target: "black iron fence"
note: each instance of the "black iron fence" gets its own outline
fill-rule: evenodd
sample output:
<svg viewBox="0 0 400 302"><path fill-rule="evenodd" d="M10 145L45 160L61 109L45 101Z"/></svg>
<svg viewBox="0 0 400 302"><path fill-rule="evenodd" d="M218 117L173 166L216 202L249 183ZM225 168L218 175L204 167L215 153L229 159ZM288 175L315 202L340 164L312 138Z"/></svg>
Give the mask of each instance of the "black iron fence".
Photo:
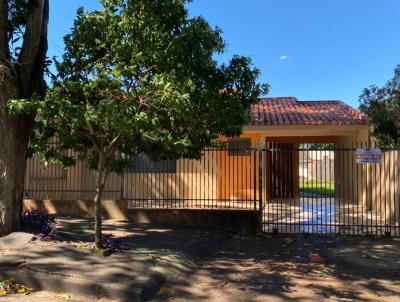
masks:
<svg viewBox="0 0 400 302"><path fill-rule="evenodd" d="M130 208L205 208L209 209L220 208L229 208L254 210L259 208L259 166L259 151L255 149L237 150L229 149L209 149L204 151L201 160L180 159L175 161L169 160L154 161L142 154L134 158L133 165L120 174L111 173L105 188L104 199L128 200ZM71 200L76 199L93 199L95 192L95 172L89 169L81 162L75 166L67 169L53 165L44 168L37 157L28 161L25 189L26 198L37 199Z"/></svg>
<svg viewBox="0 0 400 302"><path fill-rule="evenodd" d="M319 148L313 145L306 145L294 149L292 145L272 144L269 149L265 150L266 166L266 195L263 213L264 232L293 233L313 233L359 235L373 235L400 236L400 149L383 149L364 144L349 144L340 146Z"/></svg>
<svg viewBox="0 0 400 302"><path fill-rule="evenodd" d="M132 166L120 174L112 173L106 185L104 199L124 200L130 208L163 208L234 209L260 211L263 217L263 228L265 232L291 233L311 233L365 235L400 235L400 149L379 149L366 144L328 145L319 146L315 145L269 144L267 148L261 150L249 148L232 148L204 150L201 160L180 159L176 161L153 161L145 155L139 155ZM26 198L35 199L70 200L92 200L95 192L95 172L89 169L82 163L67 169L53 165L44 167L36 157L28 161L25 189Z"/></svg>

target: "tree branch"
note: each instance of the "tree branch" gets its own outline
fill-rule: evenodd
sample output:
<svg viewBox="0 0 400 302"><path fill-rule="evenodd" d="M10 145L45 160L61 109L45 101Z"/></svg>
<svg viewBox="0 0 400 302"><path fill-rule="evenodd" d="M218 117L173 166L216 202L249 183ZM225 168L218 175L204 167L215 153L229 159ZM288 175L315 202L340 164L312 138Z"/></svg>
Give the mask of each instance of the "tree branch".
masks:
<svg viewBox="0 0 400 302"><path fill-rule="evenodd" d="M43 14L41 30L39 44L37 53L35 61L33 66L32 73L35 76L32 76L30 85L29 94L31 95L35 93L36 94L41 97L44 97L47 87L44 77L46 67L45 65L48 47L48 32L49 10L49 0L45 0L43 10Z"/></svg>
<svg viewBox="0 0 400 302"><path fill-rule="evenodd" d="M9 47L8 45L7 32L8 9L8 0L0 0L0 61L4 61L6 59Z"/></svg>
<svg viewBox="0 0 400 302"><path fill-rule="evenodd" d="M102 148L98 145L95 139L95 136L91 134L84 132L86 131L81 131L79 130L76 132L84 136L89 139L92 143L96 151L100 154L102 152Z"/></svg>
<svg viewBox="0 0 400 302"><path fill-rule="evenodd" d="M109 156L113 153L115 152L115 148L116 146L119 142L121 138L120 134L119 136L118 134L110 143L106 148L105 150L105 154L108 156Z"/></svg>
<svg viewBox="0 0 400 302"><path fill-rule="evenodd" d="M35 63L39 48L40 44L44 9L46 0L29 0L29 10L27 19L27 23L23 42L21 51L18 60L20 67L20 72L22 88L22 98L27 96L32 76L32 71Z"/></svg>

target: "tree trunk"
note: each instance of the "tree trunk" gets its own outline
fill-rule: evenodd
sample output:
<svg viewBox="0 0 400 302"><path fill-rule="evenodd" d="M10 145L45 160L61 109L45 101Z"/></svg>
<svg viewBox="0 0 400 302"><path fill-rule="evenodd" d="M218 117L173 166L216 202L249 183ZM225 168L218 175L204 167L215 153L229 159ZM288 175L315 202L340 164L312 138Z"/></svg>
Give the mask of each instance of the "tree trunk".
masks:
<svg viewBox="0 0 400 302"><path fill-rule="evenodd" d="M103 249L102 232L102 217L101 212L102 208L101 203L104 189L105 185L108 175L108 170L104 168L104 166L100 158L98 167L96 185L96 194L94 199L95 229L95 249Z"/></svg>
<svg viewBox="0 0 400 302"><path fill-rule="evenodd" d="M20 217L23 194L24 181L26 168L26 154L35 114L21 115L10 117L5 111L8 100L19 99L28 99L33 96L43 98L46 91L46 84L44 80L45 62L47 50L47 32L49 13L49 0L29 0L29 10L26 16L27 20L21 52L18 58L11 58L8 42L9 33L7 28L8 10L8 1L0 0L0 130L0 235L5 235L20 228Z"/></svg>
<svg viewBox="0 0 400 302"><path fill-rule="evenodd" d="M18 89L17 82L10 69L0 63L0 164L0 235L5 235L20 228L20 216L23 193L23 189L26 165L26 154L31 126L31 118L26 116L10 117L6 115L3 108L7 100L18 98L19 94Z"/></svg>

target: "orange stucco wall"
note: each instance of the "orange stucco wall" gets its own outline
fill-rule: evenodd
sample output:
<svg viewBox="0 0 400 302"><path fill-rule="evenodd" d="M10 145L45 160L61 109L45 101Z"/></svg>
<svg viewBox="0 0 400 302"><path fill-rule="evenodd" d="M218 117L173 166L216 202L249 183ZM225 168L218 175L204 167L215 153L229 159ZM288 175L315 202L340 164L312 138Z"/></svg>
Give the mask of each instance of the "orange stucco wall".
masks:
<svg viewBox="0 0 400 302"><path fill-rule="evenodd" d="M259 156L258 152L253 152L246 156L229 156L227 151L221 153L219 157L218 164L219 179L218 180L218 197L222 200L253 200L258 198L259 184L259 177L258 173L253 173L259 169ZM282 178L277 180L282 188L288 186L288 192L286 197L299 195L299 170L298 172L299 159L298 152L291 153L292 158L276 160L274 167L271 164L271 158L269 158L269 152L265 152L266 158L264 164L264 178L272 180L272 169L279 169L274 173ZM300 137L296 136L280 137L266 137L260 133L244 133L239 137L252 139L252 148L269 143L280 144L291 143L293 148L298 148L300 143L329 143L335 141L335 137L331 136ZM272 183L266 182L264 188L268 190ZM290 173L281 173L281 170L290 170ZM220 137L220 141L226 141L226 137ZM280 166L276 166L277 163L284 164L284 167Z"/></svg>
<svg viewBox="0 0 400 302"><path fill-rule="evenodd" d="M218 184L218 195L220 200L255 200L258 193L258 181L259 183L258 173L253 173L258 170L259 161L258 156L258 152L253 151L244 156L229 156L228 151L225 151L220 153L218 164L219 177ZM250 138L252 141L252 147L255 148L261 139L261 133L246 133L239 136L242 138ZM220 141L226 141L226 137L220 137Z"/></svg>

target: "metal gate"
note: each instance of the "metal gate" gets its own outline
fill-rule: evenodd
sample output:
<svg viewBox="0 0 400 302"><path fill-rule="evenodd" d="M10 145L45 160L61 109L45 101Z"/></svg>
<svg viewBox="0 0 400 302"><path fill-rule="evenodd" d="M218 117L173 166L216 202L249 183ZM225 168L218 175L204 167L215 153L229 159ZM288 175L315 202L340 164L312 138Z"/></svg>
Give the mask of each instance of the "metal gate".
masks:
<svg viewBox="0 0 400 302"><path fill-rule="evenodd" d="M400 178L400 154L399 149L382 149L378 160L374 163L358 163L356 157L357 150L369 150L371 146L354 144L350 147L327 145L302 145L297 149L288 144L272 144L263 151L265 188L263 207L263 228L264 232L283 233L308 233L362 235L400 236L400 192L399 188Z"/></svg>

